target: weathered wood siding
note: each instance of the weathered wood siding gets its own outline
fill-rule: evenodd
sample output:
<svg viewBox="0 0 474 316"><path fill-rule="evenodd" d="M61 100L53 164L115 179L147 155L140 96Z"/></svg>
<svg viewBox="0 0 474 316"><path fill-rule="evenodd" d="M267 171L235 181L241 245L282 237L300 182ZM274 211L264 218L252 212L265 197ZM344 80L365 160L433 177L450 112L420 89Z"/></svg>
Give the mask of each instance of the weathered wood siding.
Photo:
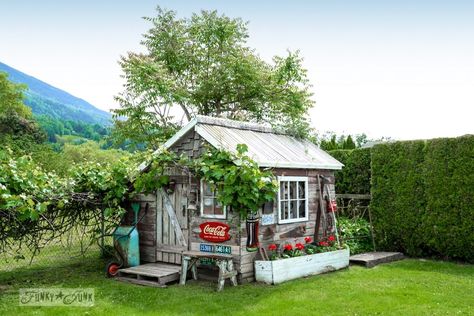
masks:
<svg viewBox="0 0 474 316"><path fill-rule="evenodd" d="M239 273L238 278L240 283L254 281L254 262L257 256L257 252L246 252L246 237L245 220L239 225L238 215L228 211L226 219L201 218L200 213L200 207L199 180L180 173L180 171L171 170L171 179L176 183L175 190L170 196L183 232L188 239L188 250L199 250L199 244L212 244L199 238L200 224L207 221L218 221L230 225L230 240L219 244L231 247L236 269ZM259 225L259 240L262 246L266 248L272 243L287 243L304 242L304 236L314 236L317 210L319 202L319 196L318 175L323 175L331 179L331 188L334 189L334 179L333 172L328 170L280 169L275 169L275 176L308 176L308 221L286 224L278 224L278 200L273 203L274 224L268 225ZM176 243L176 236L172 233L169 219L163 214L167 212L163 207L161 199L154 195L141 195L137 198L142 204L144 210L144 203L149 202L149 213L139 225L140 241L142 260L150 262L161 261L176 263L180 263L181 258L179 254L184 248ZM170 149L178 154L183 154L192 159L198 158L203 152L206 142L192 129ZM190 187L198 192L196 204L197 210L191 213L188 209Z"/></svg>
<svg viewBox="0 0 474 316"><path fill-rule="evenodd" d="M138 194L132 202L136 202L140 203L140 211L138 215L138 220L144 215L143 219L138 223L137 227L139 234L140 260L143 262L156 262L156 209L156 194ZM125 222L126 225L132 225L134 214L130 207L128 207L129 210L126 215ZM148 203L148 208L146 211L146 206Z"/></svg>
<svg viewBox="0 0 474 316"><path fill-rule="evenodd" d="M255 261L256 276L256 280L270 284L276 284L303 277L338 270L347 267L349 264L349 249L348 249L315 254L306 256L296 257L281 260L269 261Z"/></svg>
<svg viewBox="0 0 474 316"><path fill-rule="evenodd" d="M308 177L308 221L285 224L278 224L278 202L276 199L273 205L274 224L268 225L259 225L259 240L262 247L268 249L268 245L274 243L281 244L287 242L293 244L300 242L304 243L304 237L309 236L313 237L315 232L316 218L319 201L319 194L318 175L322 175L329 178L331 183L330 187L334 188L334 179L333 172L329 170L315 170L293 169L274 169L275 176L303 176ZM254 262L259 256L257 252L246 252L247 233L245 229L245 224L242 224L241 253L239 272L239 279L241 283L255 281L254 272Z"/></svg>
<svg viewBox="0 0 474 316"><path fill-rule="evenodd" d="M203 144L207 143L200 135L193 130L192 130L185 134L182 139L171 147L170 150L178 154L183 154L192 159L197 158L203 153L204 149Z"/></svg>
<svg viewBox="0 0 474 316"><path fill-rule="evenodd" d="M180 242L176 235L175 229L165 208L163 199L161 195L157 193L157 213L155 221L156 221L157 238L156 249L156 260L171 263L181 264L181 251L188 250L187 246L180 244ZM188 214L187 207L188 203L187 190L188 184L183 182L184 178L179 176L177 177L171 177L171 181L175 181L174 190L173 192L167 192L175 211L176 217L187 244L188 244Z"/></svg>

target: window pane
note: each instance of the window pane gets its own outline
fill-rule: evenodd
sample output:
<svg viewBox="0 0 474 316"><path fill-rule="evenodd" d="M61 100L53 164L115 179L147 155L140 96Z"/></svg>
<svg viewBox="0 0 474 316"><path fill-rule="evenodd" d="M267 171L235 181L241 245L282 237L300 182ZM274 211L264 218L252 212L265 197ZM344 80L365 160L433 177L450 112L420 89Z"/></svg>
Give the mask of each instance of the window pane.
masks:
<svg viewBox="0 0 474 316"><path fill-rule="evenodd" d="M300 200L299 203L299 216L300 218L304 218L305 217L306 207L305 209L306 201L307 200Z"/></svg>
<svg viewBox="0 0 474 316"><path fill-rule="evenodd" d="M297 197L296 191L296 187L297 183L293 181L289 182L290 184L290 199L296 199Z"/></svg>
<svg viewBox="0 0 474 316"><path fill-rule="evenodd" d="M267 202L263 205L262 210L262 214L272 214L273 212L273 201L268 201L270 202Z"/></svg>
<svg viewBox="0 0 474 316"><path fill-rule="evenodd" d="M214 214L217 215L223 215L224 213L223 207L221 203L219 203L216 199L215 202L216 203L214 209Z"/></svg>
<svg viewBox="0 0 474 316"><path fill-rule="evenodd" d="M289 218L288 209L288 202L286 201L282 201L281 204L281 211L282 215L281 218L283 219L287 219Z"/></svg>
<svg viewBox="0 0 474 316"><path fill-rule="evenodd" d="M298 218L298 212L297 205L297 201L291 201L290 208L291 217L289 217L293 219Z"/></svg>
<svg viewBox="0 0 474 316"><path fill-rule="evenodd" d="M202 191L200 196L202 205L202 215L214 215L225 216L226 212L226 207L221 204L217 202L216 194L211 185L201 180L202 186Z"/></svg>
<svg viewBox="0 0 474 316"><path fill-rule="evenodd" d="M207 207L212 207L214 203L213 202L213 198L211 197L204 197L204 206Z"/></svg>
<svg viewBox="0 0 474 316"><path fill-rule="evenodd" d="M305 197L305 182L300 182L302 181L298 182L298 194L300 199L304 199Z"/></svg>
<svg viewBox="0 0 474 316"><path fill-rule="evenodd" d="M284 182L280 182L280 196L282 200L287 200L288 198L288 182L286 181L282 181Z"/></svg>
<svg viewBox="0 0 474 316"><path fill-rule="evenodd" d="M210 197L204 197L203 203L204 205L203 210L203 214L212 215L214 214L213 205L214 207L214 199Z"/></svg>
<svg viewBox="0 0 474 316"><path fill-rule="evenodd" d="M203 182L203 195L209 196L213 196L213 193L210 186L205 182Z"/></svg>

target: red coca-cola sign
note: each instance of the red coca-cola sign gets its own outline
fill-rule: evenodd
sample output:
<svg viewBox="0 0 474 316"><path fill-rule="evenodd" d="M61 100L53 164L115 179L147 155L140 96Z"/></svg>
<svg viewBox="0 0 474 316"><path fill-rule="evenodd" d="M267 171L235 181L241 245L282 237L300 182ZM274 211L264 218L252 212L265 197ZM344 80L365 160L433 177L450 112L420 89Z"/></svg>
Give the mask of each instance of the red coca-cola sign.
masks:
<svg viewBox="0 0 474 316"><path fill-rule="evenodd" d="M199 235L200 238L210 242L223 242L229 240L230 238L229 232L230 228L227 224L219 222L203 222L200 226L201 231Z"/></svg>

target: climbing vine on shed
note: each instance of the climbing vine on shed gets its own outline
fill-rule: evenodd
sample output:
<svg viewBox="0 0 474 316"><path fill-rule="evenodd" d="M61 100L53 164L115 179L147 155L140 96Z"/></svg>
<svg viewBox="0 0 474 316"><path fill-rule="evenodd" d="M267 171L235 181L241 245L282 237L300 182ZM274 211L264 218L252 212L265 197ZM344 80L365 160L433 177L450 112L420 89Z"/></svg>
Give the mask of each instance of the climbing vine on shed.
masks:
<svg viewBox="0 0 474 316"><path fill-rule="evenodd" d="M256 213L265 202L273 200L277 192L278 184L274 175L269 169L261 170L253 160L246 155L248 148L243 143L237 146L237 153L214 149L207 152L202 158L197 165L197 171L198 175L216 189L219 202L230 207L239 212L242 218L246 218L249 213Z"/></svg>
<svg viewBox="0 0 474 316"><path fill-rule="evenodd" d="M65 177L45 171L34 163L29 156L15 158L8 150L0 152L0 251L17 250L26 245L34 254L47 243L77 226L85 227L90 236L97 238L100 234L100 223L104 218L109 229L117 225L125 211L124 202L138 193L153 191L168 184L169 178L166 173L171 167L202 178L217 189L217 197L221 203L230 206L244 218L250 213L258 211L262 204L273 199L277 189L277 182L270 170L261 170L255 162L246 155L247 149L246 145L238 145L236 154L211 148L199 159L194 161L165 150L158 153L139 154L115 163L84 163L73 167L71 173ZM147 169L139 172L138 164L148 160Z"/></svg>

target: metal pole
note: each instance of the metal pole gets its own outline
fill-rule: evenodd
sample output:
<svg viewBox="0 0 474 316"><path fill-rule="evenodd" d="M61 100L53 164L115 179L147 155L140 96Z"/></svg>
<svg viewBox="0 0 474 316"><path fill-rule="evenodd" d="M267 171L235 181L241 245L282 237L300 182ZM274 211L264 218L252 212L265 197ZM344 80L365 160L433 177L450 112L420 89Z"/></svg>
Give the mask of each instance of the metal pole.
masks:
<svg viewBox="0 0 474 316"><path fill-rule="evenodd" d="M102 210L101 215L101 239L100 243L101 247L101 254L104 258L105 254L105 243L104 239L105 237L105 221L104 210Z"/></svg>

